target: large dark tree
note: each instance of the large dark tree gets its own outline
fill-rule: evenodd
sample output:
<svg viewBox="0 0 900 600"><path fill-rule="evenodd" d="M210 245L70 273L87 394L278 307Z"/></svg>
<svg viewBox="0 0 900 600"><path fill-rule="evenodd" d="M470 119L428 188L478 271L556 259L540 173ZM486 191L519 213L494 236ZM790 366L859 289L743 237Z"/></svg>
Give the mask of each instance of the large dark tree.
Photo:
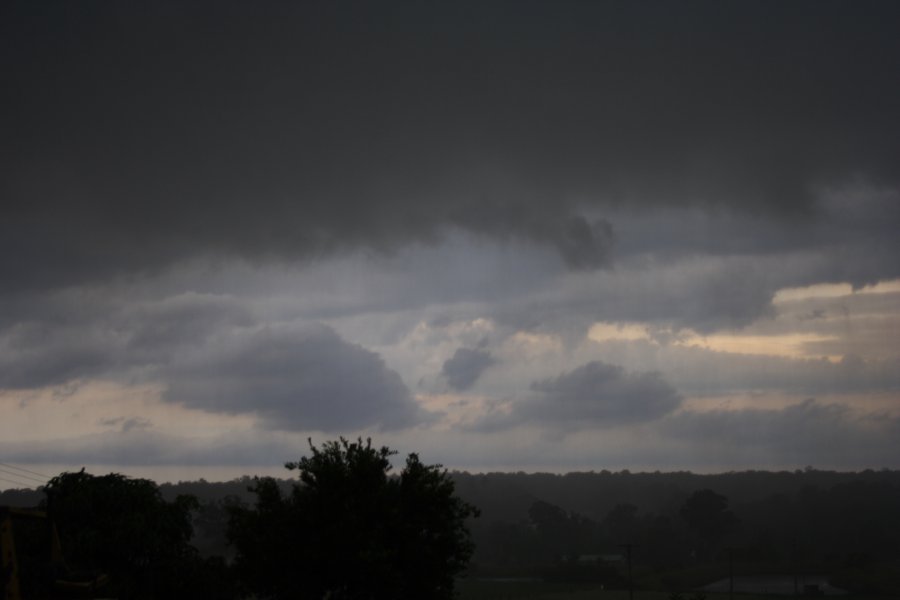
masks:
<svg viewBox="0 0 900 600"><path fill-rule="evenodd" d="M396 453L385 447L373 448L370 440L351 443L342 438L317 448L310 443L311 456L285 466L299 472L299 482L286 494L272 478L258 479L253 489L257 495L255 508L233 507L228 534L237 551L236 567L248 590L262 597L282 598L383 599L441 599L453 596L454 578L464 568L473 550L465 520L477 514L475 508L456 497L452 480L440 466L423 465L416 454L410 454L400 475L390 476L390 456Z"/></svg>

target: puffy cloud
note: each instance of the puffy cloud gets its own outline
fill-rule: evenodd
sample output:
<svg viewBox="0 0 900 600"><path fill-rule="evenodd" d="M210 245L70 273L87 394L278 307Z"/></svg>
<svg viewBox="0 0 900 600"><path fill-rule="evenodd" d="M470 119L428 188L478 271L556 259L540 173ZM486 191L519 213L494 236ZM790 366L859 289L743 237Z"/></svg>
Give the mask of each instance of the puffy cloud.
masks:
<svg viewBox="0 0 900 600"><path fill-rule="evenodd" d="M335 432L372 427L389 430L413 426L433 416L419 407L397 373L388 368L377 354L343 340L329 328L318 325L299 328L294 327L253 329L215 338L210 344L166 369L164 377L169 386L163 397L168 401L211 412L256 414L269 428L287 430L317 430Z"/></svg>
<svg viewBox="0 0 900 600"><path fill-rule="evenodd" d="M474 424L475 429L491 430L520 425L528 425L555 430L570 431L617 426L652 421L666 415L679 407L683 398L656 372L629 373L619 366L593 361L553 378L537 381L531 384L531 394L525 398L512 402L508 412L493 412Z"/></svg>
<svg viewBox="0 0 900 600"><path fill-rule="evenodd" d="M340 338L331 328L318 324L299 325L277 321L260 321L250 301L229 296L200 293L186 293L134 301L126 295L102 302L95 312L86 310L77 303L44 302L57 308L52 314L39 312L0 330L0 389L25 390L87 380L148 381L168 386L166 399L212 412L257 414L271 428L340 431L370 427L393 429L411 426L429 418L430 414L420 409L398 374L387 367L377 354Z"/></svg>
<svg viewBox="0 0 900 600"><path fill-rule="evenodd" d="M468 389L472 386L486 369L496 362L489 351L479 348L474 349L466 348L459 348L450 359L446 360L442 367L442 374L446 379L451 388L461 391Z"/></svg>

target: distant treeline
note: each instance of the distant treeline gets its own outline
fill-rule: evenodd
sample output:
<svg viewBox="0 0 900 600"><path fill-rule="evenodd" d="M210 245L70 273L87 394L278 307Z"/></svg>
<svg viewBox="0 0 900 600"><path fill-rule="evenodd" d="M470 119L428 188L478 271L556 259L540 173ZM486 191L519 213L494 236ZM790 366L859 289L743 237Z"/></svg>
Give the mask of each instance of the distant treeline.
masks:
<svg viewBox="0 0 900 600"><path fill-rule="evenodd" d="M633 544L635 565L651 572L683 570L727 561L729 554L744 572L805 572L844 573L843 585L854 587L847 578L859 575L859 571L880 566L899 573L900 544L900 471L834 472L808 469L791 472L754 471L717 474L601 472L554 474L496 473L483 475L455 474L459 495L482 509L482 518L471 524L477 549L473 560L477 569L527 571L579 562L584 566L586 557L595 556L608 560L623 560L624 544Z"/></svg>
<svg viewBox="0 0 900 600"><path fill-rule="evenodd" d="M560 475L544 473L493 473L483 474L453 473L458 494L481 508L483 521L527 518L529 508L534 501L541 500L595 520L602 519L618 504L632 504L642 513L670 514L677 511L690 494L697 490L710 489L727 497L733 510L778 495L796 496L804 488L830 489L838 485L856 482L879 483L900 487L900 471L887 469L846 472L819 470L808 467L801 471L748 471L713 474L697 474L689 472L637 472L622 471L574 472Z"/></svg>

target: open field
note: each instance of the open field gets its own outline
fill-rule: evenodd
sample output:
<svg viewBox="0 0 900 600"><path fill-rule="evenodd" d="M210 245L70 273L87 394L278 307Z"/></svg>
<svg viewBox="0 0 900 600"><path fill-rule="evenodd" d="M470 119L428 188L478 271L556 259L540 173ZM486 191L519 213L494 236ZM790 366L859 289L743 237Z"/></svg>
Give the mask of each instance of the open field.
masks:
<svg viewBox="0 0 900 600"><path fill-rule="evenodd" d="M463 580L457 583L461 600L515 600L519 599L536 600L628 600L628 592L623 590L605 590L598 584L514 580ZM645 592L635 595L635 600L668 600L668 594L655 592Z"/></svg>
<svg viewBox="0 0 900 600"><path fill-rule="evenodd" d="M466 579L458 582L459 599L465 600L629 600L628 590L606 590L596 584L515 580L486 580ZM669 592L634 590L634 600L670 600ZM752 594L734 594L734 600L774 600L791 597L787 596ZM877 595L842 595L840 600L897 600L897 596ZM706 593L706 600L728 600L729 594ZM689 599L691 594L684 594L684 598Z"/></svg>

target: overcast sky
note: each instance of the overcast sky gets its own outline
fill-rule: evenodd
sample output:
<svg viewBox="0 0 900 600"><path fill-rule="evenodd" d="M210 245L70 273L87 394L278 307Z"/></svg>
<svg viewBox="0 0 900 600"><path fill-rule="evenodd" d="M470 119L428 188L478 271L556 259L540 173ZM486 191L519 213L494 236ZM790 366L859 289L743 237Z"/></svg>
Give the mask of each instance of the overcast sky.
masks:
<svg viewBox="0 0 900 600"><path fill-rule="evenodd" d="M0 461L50 475L84 465L164 480L281 472L313 442L359 435L452 468L480 470L838 468L900 468L900 40L900 3L871 1L343 2L82 2L4 1L0 17Z"/></svg>

